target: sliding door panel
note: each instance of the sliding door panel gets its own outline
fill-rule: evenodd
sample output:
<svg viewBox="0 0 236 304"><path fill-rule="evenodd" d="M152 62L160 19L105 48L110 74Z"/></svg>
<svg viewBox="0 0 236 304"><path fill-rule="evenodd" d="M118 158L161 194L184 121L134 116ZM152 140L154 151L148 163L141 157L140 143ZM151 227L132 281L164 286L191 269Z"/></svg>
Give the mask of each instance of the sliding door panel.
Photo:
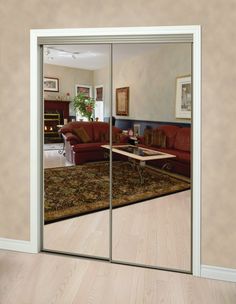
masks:
<svg viewBox="0 0 236 304"><path fill-rule="evenodd" d="M109 150L102 146L110 144L110 128L109 124L111 92L111 46L107 44L90 44L86 45L50 45L44 46L44 186L44 209L43 246L44 250L80 255L99 257L109 259L110 240L109 217L110 180Z"/></svg>
<svg viewBox="0 0 236 304"><path fill-rule="evenodd" d="M186 271L191 272L191 180L190 176L191 158L191 43L167 44L153 44L113 44L113 113L115 125L112 148L113 153L112 178L112 260L126 263ZM120 132L115 136L115 131Z"/></svg>

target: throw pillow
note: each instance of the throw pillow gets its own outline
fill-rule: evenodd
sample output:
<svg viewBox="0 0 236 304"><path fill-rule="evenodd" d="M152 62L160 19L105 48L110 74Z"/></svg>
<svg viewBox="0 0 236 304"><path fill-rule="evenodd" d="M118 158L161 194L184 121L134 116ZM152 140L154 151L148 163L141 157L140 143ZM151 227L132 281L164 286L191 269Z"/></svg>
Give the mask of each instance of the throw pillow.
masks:
<svg viewBox="0 0 236 304"><path fill-rule="evenodd" d="M166 148L166 136L163 131L159 129L155 129L154 131L153 129L152 136L152 144L150 145L163 148Z"/></svg>
<svg viewBox="0 0 236 304"><path fill-rule="evenodd" d="M122 134L113 129L112 134L112 142L118 144L120 143L121 135Z"/></svg>
<svg viewBox="0 0 236 304"><path fill-rule="evenodd" d="M152 132L153 130L149 128L146 128L144 131L144 144L148 146L150 146L152 142Z"/></svg>
<svg viewBox="0 0 236 304"><path fill-rule="evenodd" d="M177 133L176 136L174 147L174 148L178 150L187 151L189 152L191 148L191 128L187 128L182 127L184 128L180 128Z"/></svg>
<svg viewBox="0 0 236 304"><path fill-rule="evenodd" d="M109 132L101 132L100 137L100 141L103 142L107 142L108 144L109 140ZM115 143L119 143L120 141L120 137L119 133L116 133L113 129L112 134L112 142Z"/></svg>
<svg viewBox="0 0 236 304"><path fill-rule="evenodd" d="M86 131L83 127L79 127L81 128L74 129L73 132L75 134L80 138L83 143L86 143L91 142L91 139Z"/></svg>
<svg viewBox="0 0 236 304"><path fill-rule="evenodd" d="M103 142L109 142L109 132L108 132L104 131L106 132L101 132L100 135L100 141Z"/></svg>

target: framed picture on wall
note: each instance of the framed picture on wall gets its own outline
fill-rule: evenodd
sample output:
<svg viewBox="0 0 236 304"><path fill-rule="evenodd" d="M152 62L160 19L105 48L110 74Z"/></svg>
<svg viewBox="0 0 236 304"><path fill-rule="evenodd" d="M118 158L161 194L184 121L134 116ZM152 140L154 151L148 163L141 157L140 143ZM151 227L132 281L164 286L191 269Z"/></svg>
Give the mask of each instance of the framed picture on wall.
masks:
<svg viewBox="0 0 236 304"><path fill-rule="evenodd" d="M48 77L44 77L44 91L49 92L59 92L59 80L58 78Z"/></svg>
<svg viewBox="0 0 236 304"><path fill-rule="evenodd" d="M83 85L77 84L75 88L76 92L75 91L76 95L75 93L76 97L79 93L83 93L86 97L93 97L92 94L92 86Z"/></svg>
<svg viewBox="0 0 236 304"><path fill-rule="evenodd" d="M117 88L116 91L116 115L121 116L128 116L129 114L129 87L125 87L121 88Z"/></svg>
<svg viewBox="0 0 236 304"><path fill-rule="evenodd" d="M177 77L176 82L176 118L189 119L191 119L192 101L192 95L191 80L191 76L190 75L186 76Z"/></svg>
<svg viewBox="0 0 236 304"><path fill-rule="evenodd" d="M103 85L99 85L101 86L95 86L95 101L104 101Z"/></svg>

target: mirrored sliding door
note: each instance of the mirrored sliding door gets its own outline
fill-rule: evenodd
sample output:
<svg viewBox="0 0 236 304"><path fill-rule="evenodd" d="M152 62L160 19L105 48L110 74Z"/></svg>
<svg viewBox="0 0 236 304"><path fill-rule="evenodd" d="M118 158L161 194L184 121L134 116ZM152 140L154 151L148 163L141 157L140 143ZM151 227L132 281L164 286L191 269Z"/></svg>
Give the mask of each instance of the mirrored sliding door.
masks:
<svg viewBox="0 0 236 304"><path fill-rule="evenodd" d="M44 219L43 234L43 250L79 255L84 255L108 259L110 235L109 224L110 173L109 158L109 149L102 147L110 144L110 123L111 80L111 46L107 44L90 44L86 45L44 45L44 52L44 153L44 204L43 215Z"/></svg>
<svg viewBox="0 0 236 304"><path fill-rule="evenodd" d="M191 43L167 44L153 44L117 44L113 46L113 114L115 118L115 125L120 131L119 138L113 139L112 187L112 259L130 264L136 264L191 272L191 180L190 176L191 160Z"/></svg>
<svg viewBox="0 0 236 304"><path fill-rule="evenodd" d="M192 80L192 43L122 43L111 44L44 45L44 115L43 119L44 145L44 168L43 249L55 252L100 258L116 262L159 268L191 272L191 239L192 223L191 180Z"/></svg>

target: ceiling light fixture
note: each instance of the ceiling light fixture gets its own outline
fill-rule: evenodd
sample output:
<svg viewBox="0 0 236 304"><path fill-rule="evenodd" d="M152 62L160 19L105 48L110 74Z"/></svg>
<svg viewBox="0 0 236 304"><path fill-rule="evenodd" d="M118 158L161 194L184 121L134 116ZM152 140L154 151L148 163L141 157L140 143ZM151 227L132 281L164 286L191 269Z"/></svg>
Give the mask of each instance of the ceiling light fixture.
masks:
<svg viewBox="0 0 236 304"><path fill-rule="evenodd" d="M47 47L45 50L45 54L47 57L50 53L50 51Z"/></svg>
<svg viewBox="0 0 236 304"><path fill-rule="evenodd" d="M63 49L61 49L54 47L48 47L48 49L51 49L54 53L54 51L58 54L55 56L63 56L61 57L66 56L64 57L69 56L70 56L74 59L78 58L75 56L80 54L80 52L76 51L72 52L74 51L67 51Z"/></svg>

